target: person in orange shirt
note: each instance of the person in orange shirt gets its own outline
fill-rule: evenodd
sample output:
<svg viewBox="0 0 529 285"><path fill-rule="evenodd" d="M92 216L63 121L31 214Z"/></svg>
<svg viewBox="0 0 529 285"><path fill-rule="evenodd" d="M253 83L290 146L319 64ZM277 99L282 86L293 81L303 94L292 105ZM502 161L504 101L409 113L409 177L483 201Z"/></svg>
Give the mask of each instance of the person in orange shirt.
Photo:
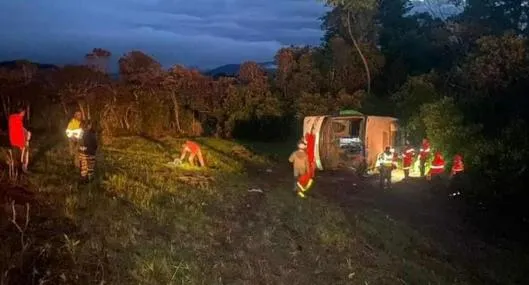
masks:
<svg viewBox="0 0 529 285"><path fill-rule="evenodd" d="M182 146L182 150L180 158L180 162L184 160L186 155L189 154L188 160L191 165L195 166L195 158L198 158L199 166L201 167L205 167L205 165L202 153L199 144L193 141L192 141L187 140Z"/></svg>

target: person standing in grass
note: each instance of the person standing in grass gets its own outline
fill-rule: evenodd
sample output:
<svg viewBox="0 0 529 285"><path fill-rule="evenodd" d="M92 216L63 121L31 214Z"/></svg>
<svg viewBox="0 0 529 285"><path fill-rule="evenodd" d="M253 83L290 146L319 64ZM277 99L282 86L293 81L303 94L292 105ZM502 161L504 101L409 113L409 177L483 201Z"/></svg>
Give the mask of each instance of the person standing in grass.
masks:
<svg viewBox="0 0 529 285"><path fill-rule="evenodd" d="M19 107L16 113L9 115L8 126L9 136L11 147L10 152L10 175L16 175L21 165L22 172L27 172L27 169L29 161L29 141L31 137L31 133L25 128L23 123L26 112L25 107Z"/></svg>
<svg viewBox="0 0 529 285"><path fill-rule="evenodd" d="M305 190L299 183L299 179L308 172L310 171L310 168L308 155L306 152L307 145L302 139L298 143L298 149L291 154L289 158L289 162L293 164L293 172L295 180L294 185L294 190L293 188L294 193L303 198L305 197L304 190Z"/></svg>
<svg viewBox="0 0 529 285"><path fill-rule="evenodd" d="M96 154L98 146L96 132L93 130L92 123L88 120L81 123L81 126L83 130L82 136L79 142L79 148L78 153L80 169L81 182L85 183L90 181L93 179L96 162Z"/></svg>
<svg viewBox="0 0 529 285"><path fill-rule="evenodd" d="M69 151L72 158L76 167L79 167L80 158L78 156L79 141L80 141L82 134L82 129L81 125L82 115L80 111L75 111L73 118L69 122L66 131L66 136L68 137L69 147Z"/></svg>

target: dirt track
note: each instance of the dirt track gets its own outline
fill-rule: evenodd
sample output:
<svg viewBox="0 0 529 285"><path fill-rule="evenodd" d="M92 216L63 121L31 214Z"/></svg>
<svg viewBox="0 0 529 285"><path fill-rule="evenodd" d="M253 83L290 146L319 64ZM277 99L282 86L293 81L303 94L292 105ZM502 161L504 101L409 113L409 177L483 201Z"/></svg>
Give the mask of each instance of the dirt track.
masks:
<svg viewBox="0 0 529 285"><path fill-rule="evenodd" d="M504 238L497 238L502 233L485 234L472 224L465 214L462 201L456 198L449 198L446 193L433 195L429 185L426 181L416 178L406 182L396 182L390 190L382 190L378 188L376 177L359 178L346 172L319 172L315 180L315 185L310 191L310 199L320 199L340 205L346 216L351 217L351 223L354 223L354 215L363 212L376 211L385 215L389 219L405 225L431 240L436 247L434 252L425 252L450 263L466 274L470 275L476 284L499 284L495 275L500 274L511 274L510 269L514 272L521 270L508 268L505 272L493 273L492 271L504 271L506 264L513 252L519 252L526 249L520 245ZM260 179L259 187L278 187L286 188L293 184L290 176L278 174L291 172L282 166L265 175L266 179ZM527 284L522 280L529 280L529 275L525 274L520 276L518 271L515 284ZM520 263L519 267L527 267Z"/></svg>

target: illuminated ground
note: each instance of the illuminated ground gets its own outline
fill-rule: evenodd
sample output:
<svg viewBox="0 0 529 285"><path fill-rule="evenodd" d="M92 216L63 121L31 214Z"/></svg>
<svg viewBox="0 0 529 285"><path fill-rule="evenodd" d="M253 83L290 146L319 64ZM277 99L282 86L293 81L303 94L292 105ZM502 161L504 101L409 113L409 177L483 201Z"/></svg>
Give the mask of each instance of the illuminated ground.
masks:
<svg viewBox="0 0 529 285"><path fill-rule="evenodd" d="M77 185L75 173L65 155L66 144L43 142L35 150L33 172L25 186L37 196L30 199L30 218L27 229L23 229L25 209L16 205L17 224L22 226L24 235L8 220L12 213L10 207L0 208L0 284L288 284L524 284L529 258L520 250L514 251L510 243L503 241L501 246L494 246L473 232L457 213L457 204L431 195L425 183L417 180L399 183L390 191L383 191L372 186L375 178L359 179L349 173L319 173L309 198L301 201L291 193L292 181L291 172L285 158L291 150L262 144L255 148L274 153L281 163L270 161L235 143L213 139L202 140L210 170L166 165L177 155L181 141L172 139L120 138L103 147L99 161L100 183L91 187ZM4 184L0 197L10 196L22 201L20 189L9 190ZM251 188L258 188L264 192L247 192ZM397 171L394 176L397 181L400 177Z"/></svg>

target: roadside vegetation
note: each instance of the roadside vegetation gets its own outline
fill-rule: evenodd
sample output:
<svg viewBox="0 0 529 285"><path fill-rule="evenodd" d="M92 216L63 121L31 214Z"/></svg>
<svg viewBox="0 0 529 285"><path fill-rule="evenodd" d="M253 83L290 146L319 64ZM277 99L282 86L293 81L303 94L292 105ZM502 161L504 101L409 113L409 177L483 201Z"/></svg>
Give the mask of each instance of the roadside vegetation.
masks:
<svg viewBox="0 0 529 285"><path fill-rule="evenodd" d="M241 145L218 139L197 139L204 148L207 162L211 167L206 170L166 165L178 152L182 139L165 138L157 140L143 137L120 137L106 143L99 155L98 178L94 185L77 185L77 175L68 158L66 145L61 142L48 149L36 148L42 154L34 159L31 173L18 188L4 184L3 199L16 201L14 208L5 202L0 221L0 258L1 284L325 284L474 284L478 276L453 262L439 243L373 207L354 212L345 209L336 201L316 197L300 200L290 193L290 173L280 164L254 154ZM21 188L33 192L35 196L23 196ZM260 188L264 193L248 192L249 188ZM11 220L15 208L17 228ZM46 146L46 141L40 141L37 146ZM316 193L327 190L319 188Z"/></svg>

